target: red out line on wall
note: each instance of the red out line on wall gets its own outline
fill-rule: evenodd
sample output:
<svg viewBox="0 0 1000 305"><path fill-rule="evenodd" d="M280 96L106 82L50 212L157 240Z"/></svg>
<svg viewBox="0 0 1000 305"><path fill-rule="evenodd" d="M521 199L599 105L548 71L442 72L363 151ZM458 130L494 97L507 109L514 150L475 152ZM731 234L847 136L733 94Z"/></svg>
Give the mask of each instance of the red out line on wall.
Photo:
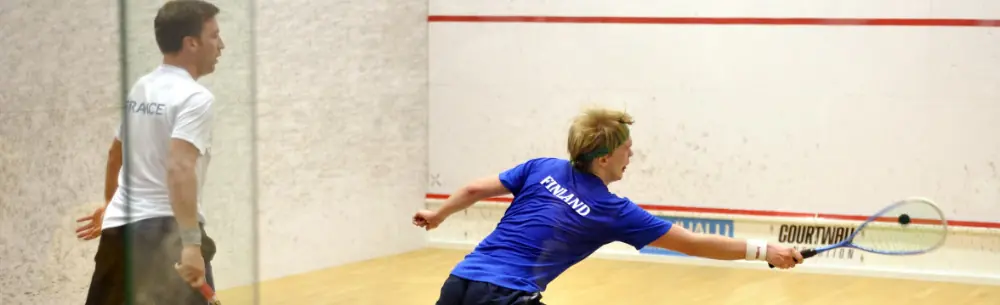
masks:
<svg viewBox="0 0 1000 305"><path fill-rule="evenodd" d="M726 215L777 217L815 218L856 221L865 221L870 216L864 215L854 215L813 213L789 212L761 210L739 209L713 208L680 206L659 205L646 204L639 204L639 206L648 211L676 212L703 213ZM1000 229L1000 223L956 220L948 220L948 225L952 226L993 229ZM444 194L427 193L425 198L439 200L447 199L450 195ZM505 197L494 197L484 201L510 203L513 198Z"/></svg>
<svg viewBox="0 0 1000 305"><path fill-rule="evenodd" d="M1000 20L986 19L922 19L900 18L766 18L744 17L621 17L599 16L487 16L465 15L429 15L428 22L436 23L451 22L476 23L576 23L580 24L593 23L624 24L694 24L717 25L798 25L821 26L905 26L944 27L1000 27Z"/></svg>

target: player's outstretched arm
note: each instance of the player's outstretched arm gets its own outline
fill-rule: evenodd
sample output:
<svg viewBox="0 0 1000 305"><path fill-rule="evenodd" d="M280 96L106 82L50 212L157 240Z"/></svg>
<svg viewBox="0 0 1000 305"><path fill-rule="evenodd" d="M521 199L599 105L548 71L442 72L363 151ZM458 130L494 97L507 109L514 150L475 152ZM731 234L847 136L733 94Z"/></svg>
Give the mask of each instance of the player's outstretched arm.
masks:
<svg viewBox="0 0 1000 305"><path fill-rule="evenodd" d="M476 202L489 198L510 194L497 176L489 176L474 180L452 193L449 197L437 211L439 215L443 215L445 219L452 214L463 210L469 207Z"/></svg>
<svg viewBox="0 0 1000 305"><path fill-rule="evenodd" d="M474 180L453 192L444 202L441 207L434 211L428 210L424 210L417 212L413 219L414 225L424 227L428 230L435 228L448 217L453 214L469 207L476 202L489 198L509 194L510 192L501 182L497 176L489 176Z"/></svg>
<svg viewBox="0 0 1000 305"><path fill-rule="evenodd" d="M683 253L688 255L712 259L725 260L736 260L743 259L747 260L766 261L780 268L790 268L803 261L801 254L795 249L775 244L770 244L763 240L748 240L717 235L694 233L680 226L672 226L667 232L654 241L650 245Z"/></svg>

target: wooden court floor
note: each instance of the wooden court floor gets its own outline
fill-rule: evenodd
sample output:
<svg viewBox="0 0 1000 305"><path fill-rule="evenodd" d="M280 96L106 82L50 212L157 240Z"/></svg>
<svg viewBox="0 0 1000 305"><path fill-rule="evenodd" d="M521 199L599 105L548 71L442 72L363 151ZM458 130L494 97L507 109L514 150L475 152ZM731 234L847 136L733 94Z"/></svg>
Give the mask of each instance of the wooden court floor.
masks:
<svg viewBox="0 0 1000 305"><path fill-rule="evenodd" d="M905 280L779 272L733 268L678 265L673 264L596 259L592 258L572 268L551 284L542 297L547 305L659 305L716 305L864 305L868 304L945 305L1000 305L1000 286L986 286ZM452 267L465 255L466 251L438 249L426 249L264 282L259 285L260 304L275 305L346 305L434 305L441 284ZM225 305L253 304L251 288L236 288L219 292L220 298Z"/></svg>

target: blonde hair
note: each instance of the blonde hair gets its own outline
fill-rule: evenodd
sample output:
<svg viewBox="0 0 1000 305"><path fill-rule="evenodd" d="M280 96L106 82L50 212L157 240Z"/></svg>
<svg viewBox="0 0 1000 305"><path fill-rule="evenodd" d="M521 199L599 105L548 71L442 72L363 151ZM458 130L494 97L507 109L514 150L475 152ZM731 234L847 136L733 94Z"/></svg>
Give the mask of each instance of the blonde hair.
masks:
<svg viewBox="0 0 1000 305"><path fill-rule="evenodd" d="M589 167L593 160L609 154L629 139L630 135L629 125L634 123L633 118L625 112L603 108L591 108L585 110L574 119L569 130L567 148L571 162L575 168L584 171L589 171Z"/></svg>

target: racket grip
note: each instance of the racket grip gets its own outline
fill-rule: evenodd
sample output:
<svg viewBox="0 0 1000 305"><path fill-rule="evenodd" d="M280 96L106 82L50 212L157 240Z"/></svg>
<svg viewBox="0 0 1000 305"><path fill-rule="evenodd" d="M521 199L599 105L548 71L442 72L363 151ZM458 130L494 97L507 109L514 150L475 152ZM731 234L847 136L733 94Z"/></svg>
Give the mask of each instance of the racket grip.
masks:
<svg viewBox="0 0 1000 305"><path fill-rule="evenodd" d="M814 249L810 248L802 251L799 253L802 255L803 259L806 259L815 256L818 252Z"/></svg>
<svg viewBox="0 0 1000 305"><path fill-rule="evenodd" d="M214 305L221 305L221 302L216 298L214 290L206 283L199 288L200 291L205 298L205 299L209 301L209 304Z"/></svg>
<svg viewBox="0 0 1000 305"><path fill-rule="evenodd" d="M215 292L212 287L209 286L208 283L205 283L199 287L198 290L209 303L211 305L221 305L222 303L216 297ZM180 264L175 262L175 268L180 268Z"/></svg>
<svg viewBox="0 0 1000 305"><path fill-rule="evenodd" d="M801 251L800 254L802 255L803 259L806 259L815 256L818 252L814 249L812 248ZM770 268L776 267L772 264L768 263L768 264Z"/></svg>

